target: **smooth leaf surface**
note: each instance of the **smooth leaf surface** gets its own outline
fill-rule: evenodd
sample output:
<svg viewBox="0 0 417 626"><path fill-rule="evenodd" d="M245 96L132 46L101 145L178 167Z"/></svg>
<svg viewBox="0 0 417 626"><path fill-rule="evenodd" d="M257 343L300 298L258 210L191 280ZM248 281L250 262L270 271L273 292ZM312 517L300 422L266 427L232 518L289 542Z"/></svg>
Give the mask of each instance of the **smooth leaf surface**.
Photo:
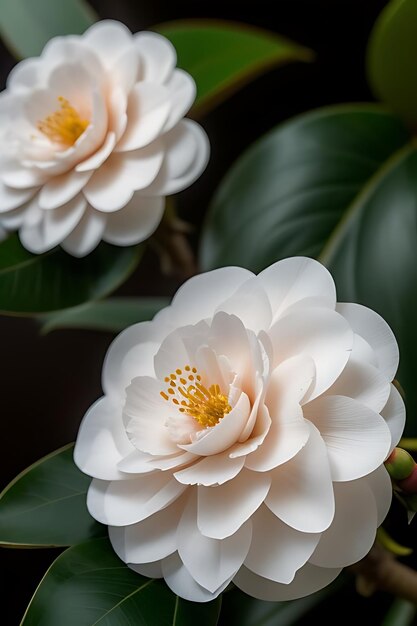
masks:
<svg viewBox="0 0 417 626"><path fill-rule="evenodd" d="M413 619L416 613L416 607L412 603L402 599L397 598L392 604L381 626L409 626L413 623Z"/></svg>
<svg viewBox="0 0 417 626"><path fill-rule="evenodd" d="M16 235L12 235L0 244L0 313L25 315L59 310L75 306L87 301L101 298L112 292L133 272L139 261L143 250L142 246L122 248L102 243L89 255L82 259L75 258L57 248L43 255L32 255L23 248Z"/></svg>
<svg viewBox="0 0 417 626"><path fill-rule="evenodd" d="M46 334L57 329L67 328L88 329L115 332L120 332L129 326L138 322L151 320L157 312L169 304L169 298L152 298L148 297L138 298L121 298L110 298L103 301L88 303L84 305L42 318L42 333Z"/></svg>
<svg viewBox="0 0 417 626"><path fill-rule="evenodd" d="M415 0L396 0L389 3L380 15L375 25L370 38L368 50L368 73L370 83L376 95L407 121L412 127L417 127L417 84L415 66L415 61L417 57L417 4Z"/></svg>
<svg viewBox="0 0 417 626"><path fill-rule="evenodd" d="M294 61L311 61L314 54L309 50L270 32L239 23L214 20L182 20L169 22L155 27L154 29L168 38L176 48L178 57L178 66L190 73L197 85L197 97L191 113L195 116L201 116L243 85L270 68Z"/></svg>
<svg viewBox="0 0 417 626"><path fill-rule="evenodd" d="M57 558L48 571L39 586L27 610L21 626L135 626L216 626L220 610L221 599L205 604L195 604L180 599L171 592L162 580L152 580L136 574L120 561L113 551L108 539L97 539L70 548Z"/></svg>
<svg viewBox="0 0 417 626"><path fill-rule="evenodd" d="M401 356L398 378L405 391L408 414L406 436L417 434L417 389L415 383L417 372L417 187L417 152L400 120L379 108L354 105L321 110L295 119L271 132L247 152L236 164L223 182L210 210L201 245L201 264L205 270L222 265L242 265L256 272L278 260L293 255L318 256L329 268L335 277L340 301L359 302L376 310L388 321L397 337Z"/></svg>
<svg viewBox="0 0 417 626"><path fill-rule="evenodd" d="M86 509L86 493L91 479L82 473L73 463L73 443L50 454L28 468L10 483L0 495L0 545L7 547L32 547L67 546L95 537L100 537L107 534L106 528L93 520Z"/></svg>
<svg viewBox="0 0 417 626"><path fill-rule="evenodd" d="M84 0L67 0L58 3L54 0L0 0L0 34L6 44L15 55L19 58L38 56L49 39L57 35L80 34L98 19L94 12Z"/></svg>

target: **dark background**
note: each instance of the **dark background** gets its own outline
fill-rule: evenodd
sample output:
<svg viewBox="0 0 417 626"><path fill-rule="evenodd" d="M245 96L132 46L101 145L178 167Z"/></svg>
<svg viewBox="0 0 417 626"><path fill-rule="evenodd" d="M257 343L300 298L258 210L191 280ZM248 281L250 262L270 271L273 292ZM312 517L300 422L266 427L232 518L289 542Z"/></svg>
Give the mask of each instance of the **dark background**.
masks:
<svg viewBox="0 0 417 626"><path fill-rule="evenodd" d="M156 0L141 3L136 0L90 0L100 17L123 20L133 31L147 29L158 23L178 18L211 17L245 22L272 30L313 49L317 56L315 63L290 65L273 71L243 89L201 121L209 135L212 147L212 158L205 174L193 187L180 195L179 203L182 216L193 224L199 225L214 190L229 167L246 146L277 123L303 111L334 103L373 100L365 77L364 60L367 37L377 16L387 0L277 0L273 2L258 2ZM56 331L42 338L35 322L27 319L1 317L0 322L1 424L0 447L0 487L4 486L19 472L42 456L73 440L84 412L101 393L100 378L103 357L112 338L110 334L87 331ZM7 626L17 625L39 580L58 552L50 550L0 550L2 612ZM150 251L139 269L119 292L128 295L150 295L173 294L179 280L160 275L158 257ZM0 43L0 88L15 61ZM356 618L366 606L362 603L344 606L345 619ZM375 616L368 624L380 624ZM329 616L324 623L334 623Z"/></svg>

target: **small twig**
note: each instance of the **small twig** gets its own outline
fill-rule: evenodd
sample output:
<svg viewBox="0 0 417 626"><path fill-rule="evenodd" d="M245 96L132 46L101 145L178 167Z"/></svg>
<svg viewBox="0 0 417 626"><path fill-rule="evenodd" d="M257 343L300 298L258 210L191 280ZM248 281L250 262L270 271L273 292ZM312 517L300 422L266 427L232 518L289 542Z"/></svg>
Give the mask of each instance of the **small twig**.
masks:
<svg viewBox="0 0 417 626"><path fill-rule="evenodd" d="M368 596L377 590L386 592L414 603L417 607L417 572L409 567L397 561L394 556L378 544L375 544L368 555L363 559L347 569L357 575L357 590L361 595Z"/></svg>
<svg viewBox="0 0 417 626"><path fill-rule="evenodd" d="M161 268L163 273L169 275L176 275L184 279L192 276L197 273L196 259L188 239L188 236L192 230L192 226L176 216L174 202L170 200L167 204L166 212L160 225L150 241L160 256Z"/></svg>

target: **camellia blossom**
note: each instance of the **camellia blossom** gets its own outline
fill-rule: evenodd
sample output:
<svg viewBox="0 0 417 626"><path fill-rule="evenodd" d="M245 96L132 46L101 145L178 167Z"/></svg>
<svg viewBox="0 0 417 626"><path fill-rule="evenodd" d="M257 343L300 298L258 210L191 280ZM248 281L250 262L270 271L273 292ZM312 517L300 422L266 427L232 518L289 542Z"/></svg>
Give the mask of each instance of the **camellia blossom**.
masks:
<svg viewBox="0 0 417 626"><path fill-rule="evenodd" d="M93 250L101 239L119 246L133 245L150 236L162 218L166 196L185 189L202 173L208 160L209 148L207 137L198 124L183 118L195 99L195 84L190 75L176 67L176 51L167 39L155 33L141 32L134 35L122 24L114 21L103 21L95 24L81 36L56 37L47 44L40 57L23 60L12 70L5 89L0 95L0 132L2 149L0 157L0 232L18 230L21 242L31 252L42 253L60 244L69 254L81 257Z"/></svg>
<svg viewBox="0 0 417 626"><path fill-rule="evenodd" d="M337 303L334 283L327 269L309 258L292 258L276 263L258 275L234 266L195 276L181 287L170 304L150 322L136 324L119 335L109 349L103 371L104 396L90 408L83 420L75 449L75 463L93 478L86 503L92 516L109 527L110 540L118 556L134 570L149 577L164 577L169 587L182 598L202 602L215 598L231 581L246 593L264 600L289 600L312 593L332 582L342 569L366 556L391 503L392 487L383 463L399 440L404 427L405 411L401 396L391 383L398 366L398 347L392 331L378 314L359 304Z"/></svg>

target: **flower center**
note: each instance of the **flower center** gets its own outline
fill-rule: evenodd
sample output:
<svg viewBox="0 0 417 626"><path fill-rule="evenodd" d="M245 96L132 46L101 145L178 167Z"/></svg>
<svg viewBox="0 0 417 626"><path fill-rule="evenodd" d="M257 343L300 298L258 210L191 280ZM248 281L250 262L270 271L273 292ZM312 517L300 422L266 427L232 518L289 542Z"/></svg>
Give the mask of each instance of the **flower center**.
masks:
<svg viewBox="0 0 417 626"><path fill-rule="evenodd" d="M89 125L89 121L81 118L79 114L64 97L60 96L58 99L61 108L45 118L37 124L38 130L48 137L51 141L62 144L71 147L83 133Z"/></svg>
<svg viewBox="0 0 417 626"><path fill-rule="evenodd" d="M201 383L201 377L198 373L196 368L185 365L184 370L178 369L164 379L168 385L166 391L161 391L160 394L166 401L170 401L177 407L180 412L188 414L192 417L204 427L211 427L215 425L227 414L231 411L231 407L228 402L228 397L221 393L220 385L214 384L207 388Z"/></svg>

